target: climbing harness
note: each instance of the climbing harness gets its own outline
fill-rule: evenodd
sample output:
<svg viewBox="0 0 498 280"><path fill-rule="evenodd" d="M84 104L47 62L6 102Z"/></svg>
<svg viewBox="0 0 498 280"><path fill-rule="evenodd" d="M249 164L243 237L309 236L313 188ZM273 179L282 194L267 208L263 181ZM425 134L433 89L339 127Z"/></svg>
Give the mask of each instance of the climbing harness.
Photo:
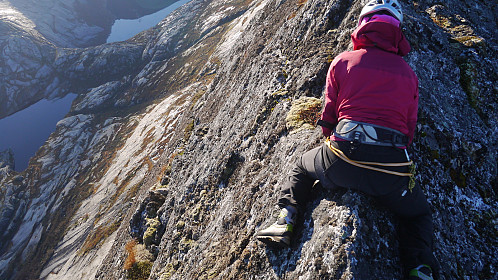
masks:
<svg viewBox="0 0 498 280"><path fill-rule="evenodd" d="M371 145L386 146L390 146L400 148L408 146L408 137L396 130L385 127L345 119L340 121L334 129L330 123L324 121L316 123L333 130L333 136L351 143L351 153L363 143ZM335 155L349 164L362 168L398 176L409 177L408 189L411 193L415 185L415 172L416 166L410 158L405 148L404 150L407 158L407 162L393 163L370 162L353 160L349 158L339 149L331 145L331 141L327 137L325 143ZM409 173L388 170L380 167L402 167L409 166ZM405 190L402 196L407 195Z"/></svg>
<svg viewBox="0 0 498 280"><path fill-rule="evenodd" d="M373 145L386 146L391 146L401 148L407 146L409 141L407 136L397 130L385 127L351 120L343 119L337 125L333 133L334 137L351 142L353 149L357 148L362 143Z"/></svg>
<svg viewBox="0 0 498 280"><path fill-rule="evenodd" d="M349 158L339 149L331 145L329 138L325 142L326 144L336 156L348 163L355 166L371 170L389 174L394 175L406 177L411 177L415 175L411 172L409 173L399 172L388 170L374 166L392 167L396 167L409 166L413 165L413 161L404 162L396 163L387 163L373 162L359 161L353 160Z"/></svg>

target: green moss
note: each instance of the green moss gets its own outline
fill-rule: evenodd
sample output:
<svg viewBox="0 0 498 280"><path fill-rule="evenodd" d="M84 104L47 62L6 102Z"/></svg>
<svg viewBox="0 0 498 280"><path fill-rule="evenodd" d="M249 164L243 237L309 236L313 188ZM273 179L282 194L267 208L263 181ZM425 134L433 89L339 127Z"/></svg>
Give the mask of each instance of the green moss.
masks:
<svg viewBox="0 0 498 280"><path fill-rule="evenodd" d="M481 95L481 90L477 82L479 73L477 72L478 67L476 62L468 58L464 58L457 61L458 65L460 69L460 83L463 89L467 96L467 99L470 105L485 122L488 118L484 112L482 102L480 101Z"/></svg>
<svg viewBox="0 0 498 280"><path fill-rule="evenodd" d="M192 98L191 102L191 106L190 109L192 110L197 103L200 98L204 95L206 91L204 90L199 90Z"/></svg>
<svg viewBox="0 0 498 280"><path fill-rule="evenodd" d="M465 36L461 36L453 37L452 39L468 47L475 47L484 46L485 44L485 40L482 38L477 36L471 35L463 35Z"/></svg>
<svg viewBox="0 0 498 280"><path fill-rule="evenodd" d="M284 69L282 69L282 74L285 79L288 79L289 76L286 70Z"/></svg>
<svg viewBox="0 0 498 280"><path fill-rule="evenodd" d="M195 120L191 120L187 125L185 128L184 133L184 140L188 140L190 137L193 131L195 124Z"/></svg>
<svg viewBox="0 0 498 280"><path fill-rule="evenodd" d="M144 280L148 279L149 276L152 268L153 263L149 261L143 261L133 264L133 266L128 270L127 271L127 279L134 280Z"/></svg>
<svg viewBox="0 0 498 280"><path fill-rule="evenodd" d="M484 39L476 35L472 27L465 23L464 19L457 15L447 17L440 15L436 15L432 17L433 22L452 35L451 40L460 44L466 47L479 48L485 47L486 43Z"/></svg>
<svg viewBox="0 0 498 280"><path fill-rule="evenodd" d="M185 227L185 223L184 221L180 221L178 222L177 222L176 226L177 230L180 230L184 228Z"/></svg>
<svg viewBox="0 0 498 280"><path fill-rule="evenodd" d="M191 213L192 219L197 222L201 220L200 219L202 216L203 211L202 210L202 205L198 203Z"/></svg>
<svg viewBox="0 0 498 280"><path fill-rule="evenodd" d="M211 279L216 278L219 274L219 272L214 269L212 269L208 271L207 274L207 279Z"/></svg>
<svg viewBox="0 0 498 280"><path fill-rule="evenodd" d="M448 28L452 26L451 20L448 18L440 15L436 15L436 16L432 18L433 22L437 24L439 26L443 28Z"/></svg>
<svg viewBox="0 0 498 280"><path fill-rule="evenodd" d="M196 241L183 237L179 244L179 251L185 253L186 253L192 248Z"/></svg>
<svg viewBox="0 0 498 280"><path fill-rule="evenodd" d="M143 235L143 243L147 246L153 245L152 244L154 240L157 232L157 230L160 224L160 221L156 218L152 219L146 218L146 224L147 228Z"/></svg>
<svg viewBox="0 0 498 280"><path fill-rule="evenodd" d="M270 95L272 95L272 97L283 97L288 94L288 90L284 89L280 89L278 90Z"/></svg>
<svg viewBox="0 0 498 280"><path fill-rule="evenodd" d="M173 264L172 263L168 263L163 270L163 272L161 276L160 280L167 280L171 278L176 271L176 270Z"/></svg>
<svg viewBox="0 0 498 280"><path fill-rule="evenodd" d="M289 130L314 129L315 126L320 116L321 110L321 100L316 98L310 97L302 97L292 102L293 103L290 110L286 118L286 125Z"/></svg>

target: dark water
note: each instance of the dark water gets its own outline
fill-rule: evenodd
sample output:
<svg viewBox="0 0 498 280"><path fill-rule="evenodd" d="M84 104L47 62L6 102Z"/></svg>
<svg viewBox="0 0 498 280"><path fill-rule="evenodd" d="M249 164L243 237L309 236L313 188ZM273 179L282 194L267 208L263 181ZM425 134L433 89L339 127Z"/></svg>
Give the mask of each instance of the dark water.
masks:
<svg viewBox="0 0 498 280"><path fill-rule="evenodd" d="M161 10L155 13L142 17L138 19L131 20L125 19L117 20L112 27L111 32L107 40L107 44L108 43L127 40L128 39L143 31L148 29L156 25L174 10L191 0L180 0Z"/></svg>
<svg viewBox="0 0 498 280"><path fill-rule="evenodd" d="M29 160L44 143L55 129L56 123L62 119L69 112L72 101L76 98L76 94L70 94L63 98L49 101L43 100L19 112L0 120L0 152L9 148L13 150L15 157L15 171L21 171L27 168ZM173 11L191 0L180 0L157 12L134 20L117 20L112 27L111 33L107 40L108 42L124 41L147 29L153 27Z"/></svg>
<svg viewBox="0 0 498 280"><path fill-rule="evenodd" d="M9 148L13 150L15 158L15 171L21 171L26 169L29 160L44 143L55 129L56 123L62 119L69 112L71 104L77 95L71 93L62 99L50 100L43 100L21 111L0 120L0 152Z"/></svg>

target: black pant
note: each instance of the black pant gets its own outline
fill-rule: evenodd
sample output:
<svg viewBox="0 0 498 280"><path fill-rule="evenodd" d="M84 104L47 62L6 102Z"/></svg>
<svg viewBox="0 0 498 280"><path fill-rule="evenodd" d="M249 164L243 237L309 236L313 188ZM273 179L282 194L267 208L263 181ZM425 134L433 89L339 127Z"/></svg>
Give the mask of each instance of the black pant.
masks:
<svg viewBox="0 0 498 280"><path fill-rule="evenodd" d="M421 264L429 264L437 274L438 264L432 254L433 234L433 225L430 207L420 187L416 185L410 192L408 188L409 178L370 170L354 166L340 159L325 144L304 154L291 172L287 182L282 186L279 201L279 207L291 205L302 209L309 200L313 183L318 179L325 188L342 187L360 191L375 198L383 205L392 211L399 218L398 234L400 249L400 256L405 272ZM364 144L351 150L351 143L344 141L332 142L332 145L340 149L351 159L360 161L383 162L407 162L406 155L402 149ZM389 170L401 172L408 172L408 167L390 167Z"/></svg>

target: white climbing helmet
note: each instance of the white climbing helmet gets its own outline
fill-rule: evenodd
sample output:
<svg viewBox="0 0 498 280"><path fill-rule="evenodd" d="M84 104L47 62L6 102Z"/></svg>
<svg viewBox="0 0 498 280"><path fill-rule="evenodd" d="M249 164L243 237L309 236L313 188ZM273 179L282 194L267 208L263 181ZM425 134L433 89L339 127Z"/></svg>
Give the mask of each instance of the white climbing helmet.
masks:
<svg viewBox="0 0 498 280"><path fill-rule="evenodd" d="M367 2L367 3L363 8L360 14L359 22L360 24L362 20L366 15L374 13L380 11L386 11L393 15L393 16L401 22L403 21L403 17L402 10L401 6L397 0L371 0Z"/></svg>

